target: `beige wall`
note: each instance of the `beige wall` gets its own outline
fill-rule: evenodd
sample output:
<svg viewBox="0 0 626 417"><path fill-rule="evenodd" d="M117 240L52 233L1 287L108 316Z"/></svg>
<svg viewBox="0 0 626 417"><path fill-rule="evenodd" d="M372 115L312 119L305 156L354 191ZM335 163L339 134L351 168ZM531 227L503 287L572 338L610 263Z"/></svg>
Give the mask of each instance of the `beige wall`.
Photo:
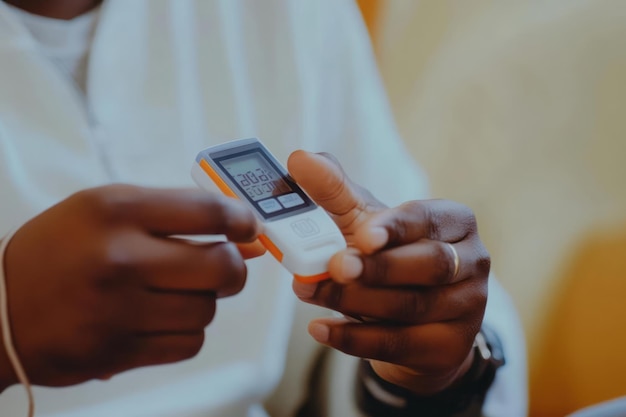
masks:
<svg viewBox="0 0 626 417"><path fill-rule="evenodd" d="M485 243L493 256L493 268L518 305L528 337L533 375L541 380L545 334L571 275L570 265L586 255L583 249L589 240L615 239L615 231L626 221L626 1L616 0L489 1L485 0L387 0L384 5L376 41L380 63L400 129L412 153L431 175L434 196L456 199L475 208ZM605 319L619 328L626 317L626 307ZM595 294L601 304L603 291L612 290L604 286ZM604 275L602 263L590 269Z"/></svg>

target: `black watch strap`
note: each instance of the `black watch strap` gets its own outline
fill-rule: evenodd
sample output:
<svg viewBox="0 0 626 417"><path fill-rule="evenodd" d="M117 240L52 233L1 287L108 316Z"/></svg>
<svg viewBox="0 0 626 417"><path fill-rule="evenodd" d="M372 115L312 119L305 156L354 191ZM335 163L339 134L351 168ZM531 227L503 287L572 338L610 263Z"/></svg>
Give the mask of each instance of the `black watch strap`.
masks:
<svg viewBox="0 0 626 417"><path fill-rule="evenodd" d="M454 387L432 396L425 397L417 396L410 391L390 383L379 377L371 367L369 361L362 360L357 373L356 386L356 399L359 409L367 415L373 417L383 416L388 417L480 417L486 395L495 378L497 369L504 365L504 358L500 341L495 333L483 328L476 337L474 345L475 353L473 362L469 370Z"/></svg>

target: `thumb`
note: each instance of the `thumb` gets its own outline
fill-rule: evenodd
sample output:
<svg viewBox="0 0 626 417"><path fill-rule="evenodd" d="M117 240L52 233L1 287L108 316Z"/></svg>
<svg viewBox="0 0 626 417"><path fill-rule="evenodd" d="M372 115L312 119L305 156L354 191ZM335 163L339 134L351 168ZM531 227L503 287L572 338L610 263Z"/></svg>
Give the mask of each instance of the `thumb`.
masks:
<svg viewBox="0 0 626 417"><path fill-rule="evenodd" d="M366 218L365 213L376 211L385 206L377 200L366 190L350 180L335 157L326 153L317 154L299 150L292 153L287 162L288 169L292 177L309 195L313 200L328 212L333 215L339 227L345 232L353 230Z"/></svg>

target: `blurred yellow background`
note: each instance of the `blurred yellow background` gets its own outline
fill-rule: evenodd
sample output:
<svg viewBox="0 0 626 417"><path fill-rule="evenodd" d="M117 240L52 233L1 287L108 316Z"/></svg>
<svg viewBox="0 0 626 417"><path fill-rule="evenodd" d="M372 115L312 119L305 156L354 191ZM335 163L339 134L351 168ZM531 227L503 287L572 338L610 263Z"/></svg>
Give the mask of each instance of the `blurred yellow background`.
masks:
<svg viewBox="0 0 626 417"><path fill-rule="evenodd" d="M431 177L432 195L465 202L476 211L483 238L492 255L493 270L513 297L521 314L527 336L530 365L531 416L561 416L583 406L626 394L626 333L622 327L626 319L626 69L626 1L616 0L497 1L493 0L360 0L400 131L413 154Z"/></svg>

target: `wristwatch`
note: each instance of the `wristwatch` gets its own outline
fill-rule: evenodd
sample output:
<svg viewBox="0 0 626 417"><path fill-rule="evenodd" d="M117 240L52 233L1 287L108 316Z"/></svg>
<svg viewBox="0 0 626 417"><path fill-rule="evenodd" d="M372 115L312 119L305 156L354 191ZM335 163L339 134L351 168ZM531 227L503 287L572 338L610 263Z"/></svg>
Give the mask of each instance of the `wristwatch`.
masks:
<svg viewBox="0 0 626 417"><path fill-rule="evenodd" d="M356 401L359 408L366 415L372 417L382 416L387 417L477 417L481 416L485 397L495 378L497 370L505 364L502 345L496 333L483 326L475 338L473 349L475 350L474 358L471 367L458 383L451 388L432 396L419 396L406 389L391 383L378 376L372 368L368 360L362 360L357 373L356 386Z"/></svg>

